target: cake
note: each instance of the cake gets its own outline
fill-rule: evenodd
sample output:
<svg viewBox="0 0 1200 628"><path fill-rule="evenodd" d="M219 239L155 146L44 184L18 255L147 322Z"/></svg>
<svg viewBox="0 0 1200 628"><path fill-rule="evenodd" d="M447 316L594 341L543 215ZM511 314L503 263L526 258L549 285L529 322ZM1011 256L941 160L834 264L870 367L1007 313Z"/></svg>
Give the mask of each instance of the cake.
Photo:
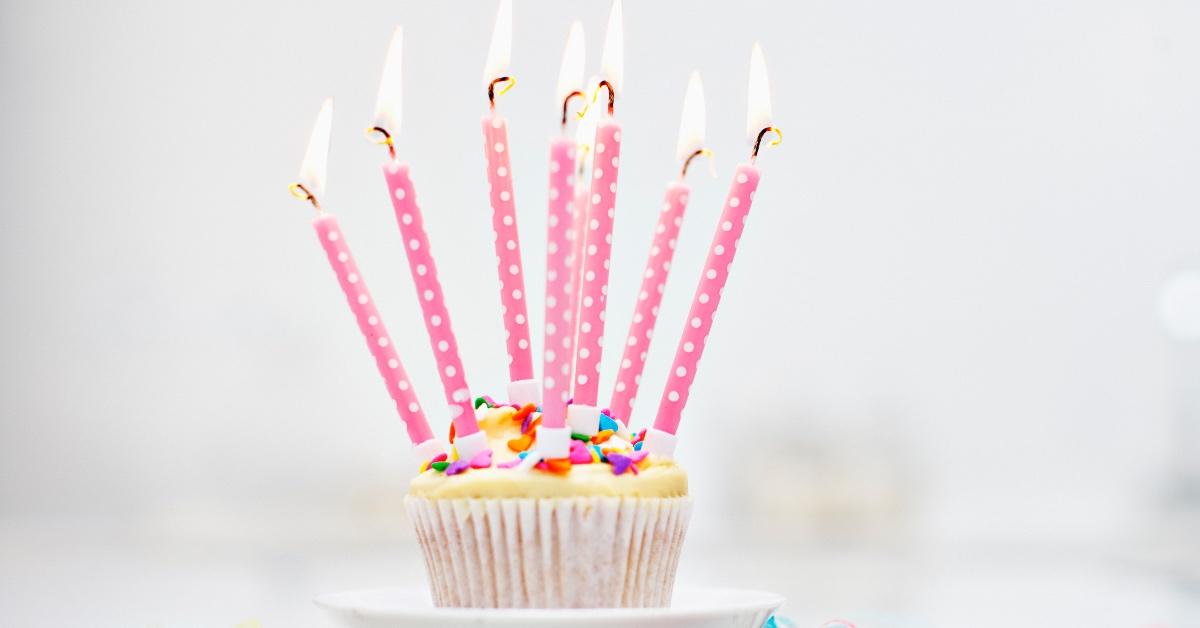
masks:
<svg viewBox="0 0 1200 628"><path fill-rule="evenodd" d="M511 608L668 607L678 560L691 511L686 472L670 458L649 455L640 448L646 431L631 435L621 422L602 414L596 436L573 435L570 458L540 461L533 447L541 417L534 406L496 405L486 398L476 400L478 425L487 436L491 450L468 460L457 459L453 450L424 462L404 501L425 557L434 603L439 606Z"/></svg>

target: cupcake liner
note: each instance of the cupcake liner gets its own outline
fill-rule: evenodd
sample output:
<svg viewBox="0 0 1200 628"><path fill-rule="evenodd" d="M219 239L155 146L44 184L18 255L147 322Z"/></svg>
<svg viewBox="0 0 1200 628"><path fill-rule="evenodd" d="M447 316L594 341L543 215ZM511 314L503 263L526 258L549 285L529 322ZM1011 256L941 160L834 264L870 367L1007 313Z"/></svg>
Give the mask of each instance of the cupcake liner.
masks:
<svg viewBox="0 0 1200 628"><path fill-rule="evenodd" d="M692 507L692 498L587 497L548 499L454 499L432 500L410 496L404 501L425 558L434 604L441 607L526 608L669 607L676 570Z"/></svg>

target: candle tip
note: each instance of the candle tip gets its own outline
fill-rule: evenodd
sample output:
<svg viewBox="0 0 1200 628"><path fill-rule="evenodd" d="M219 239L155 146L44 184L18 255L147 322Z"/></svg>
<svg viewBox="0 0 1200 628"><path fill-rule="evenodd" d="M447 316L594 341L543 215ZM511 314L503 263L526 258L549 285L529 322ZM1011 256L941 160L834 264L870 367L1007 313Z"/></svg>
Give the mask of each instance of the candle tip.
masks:
<svg viewBox="0 0 1200 628"><path fill-rule="evenodd" d="M760 45L756 42L752 49L750 65L748 88L747 132L747 141L756 145L761 139L761 131L772 126L772 112L769 82L764 56Z"/></svg>
<svg viewBox="0 0 1200 628"><path fill-rule="evenodd" d="M326 98L323 103L312 128L297 182L293 183L289 188L293 195L302 200L307 200L319 209L318 198L324 195L327 172L327 165L331 134L333 98Z"/></svg>
<svg viewBox="0 0 1200 628"><path fill-rule="evenodd" d="M690 160L695 154L704 147L706 124L706 110L702 82L699 72L693 71L690 76L685 95L681 118L677 147L677 160Z"/></svg>
<svg viewBox="0 0 1200 628"><path fill-rule="evenodd" d="M511 56L512 34L512 5L510 0L500 0L483 76L483 84L489 91L489 98L496 79L507 74Z"/></svg>
<svg viewBox="0 0 1200 628"><path fill-rule="evenodd" d="M603 81L607 83L611 92L622 87L624 65L623 60L623 21L621 0L614 0L610 13L601 59L602 77Z"/></svg>

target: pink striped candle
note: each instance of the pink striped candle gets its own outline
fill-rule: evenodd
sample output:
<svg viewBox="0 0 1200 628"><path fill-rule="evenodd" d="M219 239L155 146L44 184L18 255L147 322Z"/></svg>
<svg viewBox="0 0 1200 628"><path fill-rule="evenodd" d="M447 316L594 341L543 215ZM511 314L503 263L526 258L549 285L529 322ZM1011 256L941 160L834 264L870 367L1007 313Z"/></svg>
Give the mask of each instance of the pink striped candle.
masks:
<svg viewBox="0 0 1200 628"><path fill-rule="evenodd" d="M417 203L407 164L393 160L382 167L405 250L437 364L439 374L456 432L456 447L461 458L470 459L477 452L487 448L486 439L478 428L464 371L426 232L423 226L423 218Z"/></svg>
<svg viewBox="0 0 1200 628"><path fill-rule="evenodd" d="M497 258L502 308L509 363L510 401L518 404L539 403L538 386L534 378L529 325L515 206L506 119L493 113L483 117L482 124L495 238L494 242Z"/></svg>
<svg viewBox="0 0 1200 628"><path fill-rule="evenodd" d="M672 182L667 187L663 206L659 216L649 256L645 267L633 317L627 337L610 407L617 417L629 423L664 292L678 236L690 193L690 188L682 182Z"/></svg>
<svg viewBox="0 0 1200 628"><path fill-rule="evenodd" d="M360 329L399 414L405 424L410 440L419 448L429 442L436 442L408 377L365 282L360 273L336 217L330 214L319 213L313 221L313 226ZM431 458L442 449L438 444L435 449L427 452Z"/></svg>

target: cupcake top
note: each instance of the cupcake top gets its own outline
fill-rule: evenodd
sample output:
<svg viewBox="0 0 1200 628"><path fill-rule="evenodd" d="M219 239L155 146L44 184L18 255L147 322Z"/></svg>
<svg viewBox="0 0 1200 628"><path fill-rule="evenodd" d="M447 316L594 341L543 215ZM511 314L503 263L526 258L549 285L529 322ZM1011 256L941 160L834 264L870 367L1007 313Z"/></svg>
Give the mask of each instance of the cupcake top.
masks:
<svg viewBox="0 0 1200 628"><path fill-rule="evenodd" d="M686 496L688 489L686 472L671 459L651 456L639 449L645 430L633 435L618 422L602 414L599 433L592 437L574 434L569 458L534 462L537 458L526 456L536 445L536 429L542 419L534 407L496 406L482 398L478 402L477 422L487 436L491 450L471 460L458 460L454 451L425 462L410 487L410 496L432 499L485 498L547 498L603 496L657 498Z"/></svg>

